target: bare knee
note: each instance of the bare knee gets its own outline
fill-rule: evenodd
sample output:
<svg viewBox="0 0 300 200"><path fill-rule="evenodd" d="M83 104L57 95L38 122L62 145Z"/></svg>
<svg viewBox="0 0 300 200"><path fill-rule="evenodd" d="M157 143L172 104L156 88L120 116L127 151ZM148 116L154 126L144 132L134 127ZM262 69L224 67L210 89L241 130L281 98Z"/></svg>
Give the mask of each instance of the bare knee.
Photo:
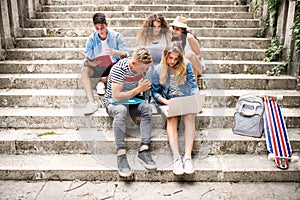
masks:
<svg viewBox="0 0 300 200"><path fill-rule="evenodd" d="M184 122L190 124L194 123L193 124L196 122L195 121L195 115L193 114L188 114L184 116Z"/></svg>
<svg viewBox="0 0 300 200"><path fill-rule="evenodd" d="M81 70L82 77L91 77L93 74L94 73L92 68L88 67L83 67Z"/></svg>

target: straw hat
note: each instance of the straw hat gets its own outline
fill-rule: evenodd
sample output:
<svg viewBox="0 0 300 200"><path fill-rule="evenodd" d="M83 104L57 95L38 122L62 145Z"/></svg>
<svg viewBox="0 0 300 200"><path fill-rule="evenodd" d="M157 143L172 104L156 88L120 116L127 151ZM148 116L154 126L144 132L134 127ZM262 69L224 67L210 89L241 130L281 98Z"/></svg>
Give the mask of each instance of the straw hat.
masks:
<svg viewBox="0 0 300 200"><path fill-rule="evenodd" d="M171 26L175 26L181 28L188 28L187 23L187 22L186 18L181 16L177 16L175 20L171 23L170 24Z"/></svg>

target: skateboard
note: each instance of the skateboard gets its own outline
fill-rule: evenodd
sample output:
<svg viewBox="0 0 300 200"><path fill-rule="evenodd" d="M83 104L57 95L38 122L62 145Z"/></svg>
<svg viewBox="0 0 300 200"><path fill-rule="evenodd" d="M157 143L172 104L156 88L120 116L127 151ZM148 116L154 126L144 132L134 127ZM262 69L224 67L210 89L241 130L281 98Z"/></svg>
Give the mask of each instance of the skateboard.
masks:
<svg viewBox="0 0 300 200"><path fill-rule="evenodd" d="M265 133L268 152L269 152L268 157L269 160L274 160L278 168L283 169L288 169L289 165L289 161L296 162L298 161L298 156L292 156L292 150L289 139L288 134L286 127L285 122L282 115L281 109L277 102L275 101L275 97L264 96L264 104L265 110L263 118L264 118L264 129ZM283 99L280 96L277 100Z"/></svg>

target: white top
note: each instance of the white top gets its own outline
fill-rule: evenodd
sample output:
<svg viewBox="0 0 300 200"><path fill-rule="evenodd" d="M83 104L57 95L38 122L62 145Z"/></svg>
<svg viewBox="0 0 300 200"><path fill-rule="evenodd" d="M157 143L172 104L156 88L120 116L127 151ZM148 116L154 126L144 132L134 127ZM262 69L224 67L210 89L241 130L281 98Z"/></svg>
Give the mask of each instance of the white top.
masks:
<svg viewBox="0 0 300 200"><path fill-rule="evenodd" d="M101 40L102 48L102 53L106 52L109 48L108 44L107 43L107 37L105 40Z"/></svg>
<svg viewBox="0 0 300 200"><path fill-rule="evenodd" d="M186 45L184 49L185 54L186 53L190 51L192 51L191 47L189 43L188 36L186 38ZM189 34L189 33L188 32L188 34Z"/></svg>
<svg viewBox="0 0 300 200"><path fill-rule="evenodd" d="M162 34L162 35L161 39L157 42L147 42L149 43L145 46L149 47L154 48L164 49L166 47L167 43L166 37L165 34Z"/></svg>

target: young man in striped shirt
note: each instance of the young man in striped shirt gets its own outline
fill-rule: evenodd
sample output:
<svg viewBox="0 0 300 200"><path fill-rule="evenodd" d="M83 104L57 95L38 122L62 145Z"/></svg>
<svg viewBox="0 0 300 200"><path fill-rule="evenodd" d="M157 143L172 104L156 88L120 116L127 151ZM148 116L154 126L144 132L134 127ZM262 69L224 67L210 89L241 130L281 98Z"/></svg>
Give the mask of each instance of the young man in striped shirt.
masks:
<svg viewBox="0 0 300 200"><path fill-rule="evenodd" d="M145 48L141 47L134 52L132 57L123 59L113 66L109 74L104 101L105 106L109 115L114 118L113 123L113 131L114 133L117 151L117 159L118 169L120 176L127 177L131 175L132 173L130 166L127 159L124 140L126 130L125 125L126 118L130 117L130 113L134 110L140 114L141 118L140 127L141 139L141 143L137 157L138 160L148 169L157 169L156 164L153 160L149 151L150 141L152 126L152 110L151 105L145 102L133 105L123 104L116 104L110 103L109 99L113 99L113 101L118 102L132 98L151 88L151 82L143 77L149 68L152 62L152 58L149 51Z"/></svg>

